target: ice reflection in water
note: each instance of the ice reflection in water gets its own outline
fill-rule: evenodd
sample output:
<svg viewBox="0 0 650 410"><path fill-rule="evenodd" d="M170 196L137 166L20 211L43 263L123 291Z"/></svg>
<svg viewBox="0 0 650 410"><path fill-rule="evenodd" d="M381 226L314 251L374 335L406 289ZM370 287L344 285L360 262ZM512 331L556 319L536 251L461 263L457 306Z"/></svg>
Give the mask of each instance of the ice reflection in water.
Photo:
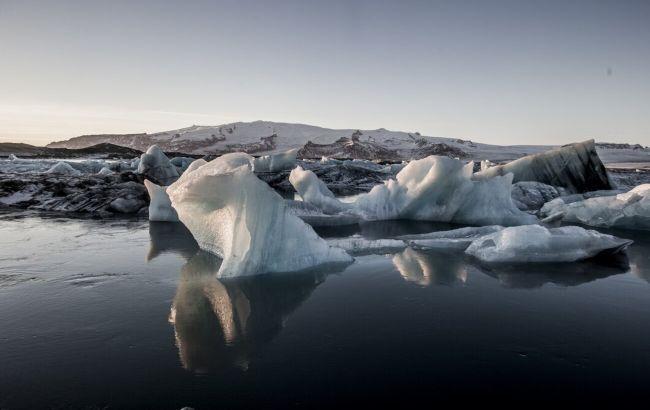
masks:
<svg viewBox="0 0 650 410"><path fill-rule="evenodd" d="M287 317L309 298L316 287L324 281L331 268L302 274L267 275L222 279L216 277L222 260L209 253L200 251L189 231L180 223L152 222L149 230L151 242L147 260L151 260L164 253L175 253L187 260L181 271L181 276L170 311L169 320L173 327L180 359L184 368L197 373L205 373L235 367L246 369L256 353L279 334ZM540 264L483 266L461 253L407 249L392 255L392 262L398 273L407 281L422 286L438 285L451 286L467 284L469 275L483 274L496 279L506 288L535 288L551 283L563 286L576 286L602 278L627 272L630 268L626 256L568 264ZM391 222L386 224L367 224L360 232L365 237L388 237L387 233L410 233L421 229L409 229ZM649 256L632 254L633 264L646 264ZM360 231L340 233L343 237Z"/></svg>
<svg viewBox="0 0 650 410"><path fill-rule="evenodd" d="M405 280L415 283L422 286L428 286L432 284L439 285L452 285L466 282L468 277L463 258L456 254L443 252L426 252L407 248L400 253L394 255L392 259L393 264Z"/></svg>
<svg viewBox="0 0 650 410"><path fill-rule="evenodd" d="M170 320L174 327L177 346L182 364L186 369L200 373L213 371L221 367L233 365L246 369L251 355L260 347L275 337L280 331L287 316L300 306L324 279L324 274L312 273L292 275L260 275L252 277L221 279L215 278L221 261L211 254L200 251L182 268L181 277L171 309Z"/></svg>

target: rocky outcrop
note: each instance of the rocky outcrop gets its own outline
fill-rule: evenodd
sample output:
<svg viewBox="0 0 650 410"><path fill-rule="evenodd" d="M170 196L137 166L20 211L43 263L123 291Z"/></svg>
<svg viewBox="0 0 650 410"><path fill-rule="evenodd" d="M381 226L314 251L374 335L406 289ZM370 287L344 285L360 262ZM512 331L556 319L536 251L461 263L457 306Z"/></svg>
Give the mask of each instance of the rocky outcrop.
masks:
<svg viewBox="0 0 650 410"><path fill-rule="evenodd" d="M120 174L105 176L94 174L87 174L74 176L57 174L0 174L0 208L8 208L77 214L81 216L104 217L119 215L145 213L147 209L148 199L147 191L142 183L142 176L130 172L124 172Z"/></svg>

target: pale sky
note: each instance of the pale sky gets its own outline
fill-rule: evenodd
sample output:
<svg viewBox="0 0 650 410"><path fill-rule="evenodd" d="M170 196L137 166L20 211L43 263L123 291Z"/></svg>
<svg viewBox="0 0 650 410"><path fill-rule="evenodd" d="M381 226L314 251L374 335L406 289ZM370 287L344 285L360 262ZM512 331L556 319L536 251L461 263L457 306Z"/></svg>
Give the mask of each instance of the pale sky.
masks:
<svg viewBox="0 0 650 410"><path fill-rule="evenodd" d="M154 132L197 124L215 125L227 122L261 120L308 123L332 128L391 129L502 144L559 144L593 137L600 141L650 143L650 1L331 1L162 1L59 1L0 0L0 140L39 144L89 133Z"/></svg>

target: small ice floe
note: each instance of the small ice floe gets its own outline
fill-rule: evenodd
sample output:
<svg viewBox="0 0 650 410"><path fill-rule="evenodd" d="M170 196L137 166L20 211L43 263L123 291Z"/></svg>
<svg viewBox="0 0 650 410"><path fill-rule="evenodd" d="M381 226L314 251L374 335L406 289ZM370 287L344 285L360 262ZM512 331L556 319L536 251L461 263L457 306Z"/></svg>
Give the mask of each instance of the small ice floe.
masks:
<svg viewBox="0 0 650 410"><path fill-rule="evenodd" d="M107 176L109 175L113 175L114 173L110 168L106 167L102 167L97 173L99 175Z"/></svg>
<svg viewBox="0 0 650 410"><path fill-rule="evenodd" d="M396 239L375 239L377 240L368 239L358 236L354 236L348 238L328 240L328 243L332 246L343 249L347 252L352 255L377 254L385 254L394 253L403 250L407 245L404 241Z"/></svg>
<svg viewBox="0 0 650 410"><path fill-rule="evenodd" d="M155 180L156 181L164 185L174 182L179 176L179 174L176 168L160 148L153 144L141 157L137 168L137 172Z"/></svg>
<svg viewBox="0 0 650 410"><path fill-rule="evenodd" d="M146 179L144 183L150 198L148 213L150 221L159 221L178 222L178 216L171 203L169 197L166 192L166 188L158 185Z"/></svg>
<svg viewBox="0 0 650 410"><path fill-rule="evenodd" d="M570 226L550 229L537 225L530 225L505 228L493 233L476 238L467 248L464 252L484 262L503 262L526 263L555 262L572 262L590 258L605 253L616 253L624 249L632 243L632 241L575 226Z"/></svg>
<svg viewBox="0 0 650 410"><path fill-rule="evenodd" d="M545 204L540 211L541 215L547 217L554 216L557 220L560 216L563 222L579 223L590 226L606 228L617 228L650 230L650 184L640 185L625 193L620 193L613 196L603 196L590 198L568 203L564 198L558 198Z"/></svg>
<svg viewBox="0 0 650 410"><path fill-rule="evenodd" d="M75 169L69 164L66 162L60 161L45 172L45 173L52 174L68 175L73 176L77 176L81 175L81 172Z"/></svg>
<svg viewBox="0 0 650 410"><path fill-rule="evenodd" d="M480 227L466 227L448 231L440 231L422 234L400 236L396 238L406 241L410 247L417 249L425 249L452 250L463 251L475 240L483 236L497 232L505 228L501 226L492 225Z"/></svg>
<svg viewBox="0 0 650 410"><path fill-rule="evenodd" d="M254 159L253 164L253 172L276 172L293 168L296 166L298 149L293 149L291 150L277 154L262 156Z"/></svg>

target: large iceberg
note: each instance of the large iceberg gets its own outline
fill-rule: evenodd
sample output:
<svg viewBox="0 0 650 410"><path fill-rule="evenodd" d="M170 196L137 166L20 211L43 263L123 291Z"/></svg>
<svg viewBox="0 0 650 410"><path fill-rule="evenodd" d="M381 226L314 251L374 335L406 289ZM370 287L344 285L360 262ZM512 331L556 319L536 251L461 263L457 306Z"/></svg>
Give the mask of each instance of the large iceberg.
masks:
<svg viewBox="0 0 650 410"><path fill-rule="evenodd" d="M478 181L472 181L473 165L446 157L436 156L429 157L411 162L398 173L396 177L374 187L369 193L360 195L351 203L340 202L332 193L312 172L298 167L291 172L290 181L303 200L320 208L327 213L344 212L353 213L366 220L410 219L478 225L498 224L503 225L537 224L537 218L518 209L511 200L512 175L506 175Z"/></svg>
<svg viewBox="0 0 650 410"><path fill-rule="evenodd" d="M560 218L565 222L579 223L602 228L620 228L650 230L650 184L645 184L636 187L630 191L613 196L594 197L569 203L564 198L558 198L545 204L539 213L550 218Z"/></svg>
<svg viewBox="0 0 650 410"><path fill-rule="evenodd" d="M564 187L570 191L578 193L589 191L611 189L612 187L607 172L596 151L594 140L590 140L583 142L566 145L557 149L524 157L503 165L483 168L474 175L474 179L484 179L512 173L514 177L513 182L526 181L535 181L554 186Z"/></svg>
<svg viewBox="0 0 650 410"><path fill-rule="evenodd" d="M163 185L167 185L175 181L179 176L177 169L170 161L161 149L157 145L152 145L141 157L137 168L137 172L150 178Z"/></svg>
<svg viewBox="0 0 650 410"><path fill-rule="evenodd" d="M315 233L313 229L292 212L280 195L256 177L252 170L253 159L249 154L231 153L218 158L193 170L188 169L179 180L166 189L170 200L180 219L192 233L200 247L223 258L223 262L217 274L221 277L248 275L270 272L283 272L303 270L325 263L348 263L353 260L343 249L332 247Z"/></svg>
<svg viewBox="0 0 650 410"><path fill-rule="evenodd" d="M538 225L530 225L505 228L494 233L482 236L475 239L464 252L473 256L484 262L514 262L518 263L559 262L571 262L591 258L603 253L615 253L624 249L632 243L632 241L573 226L554 228L549 229Z"/></svg>

